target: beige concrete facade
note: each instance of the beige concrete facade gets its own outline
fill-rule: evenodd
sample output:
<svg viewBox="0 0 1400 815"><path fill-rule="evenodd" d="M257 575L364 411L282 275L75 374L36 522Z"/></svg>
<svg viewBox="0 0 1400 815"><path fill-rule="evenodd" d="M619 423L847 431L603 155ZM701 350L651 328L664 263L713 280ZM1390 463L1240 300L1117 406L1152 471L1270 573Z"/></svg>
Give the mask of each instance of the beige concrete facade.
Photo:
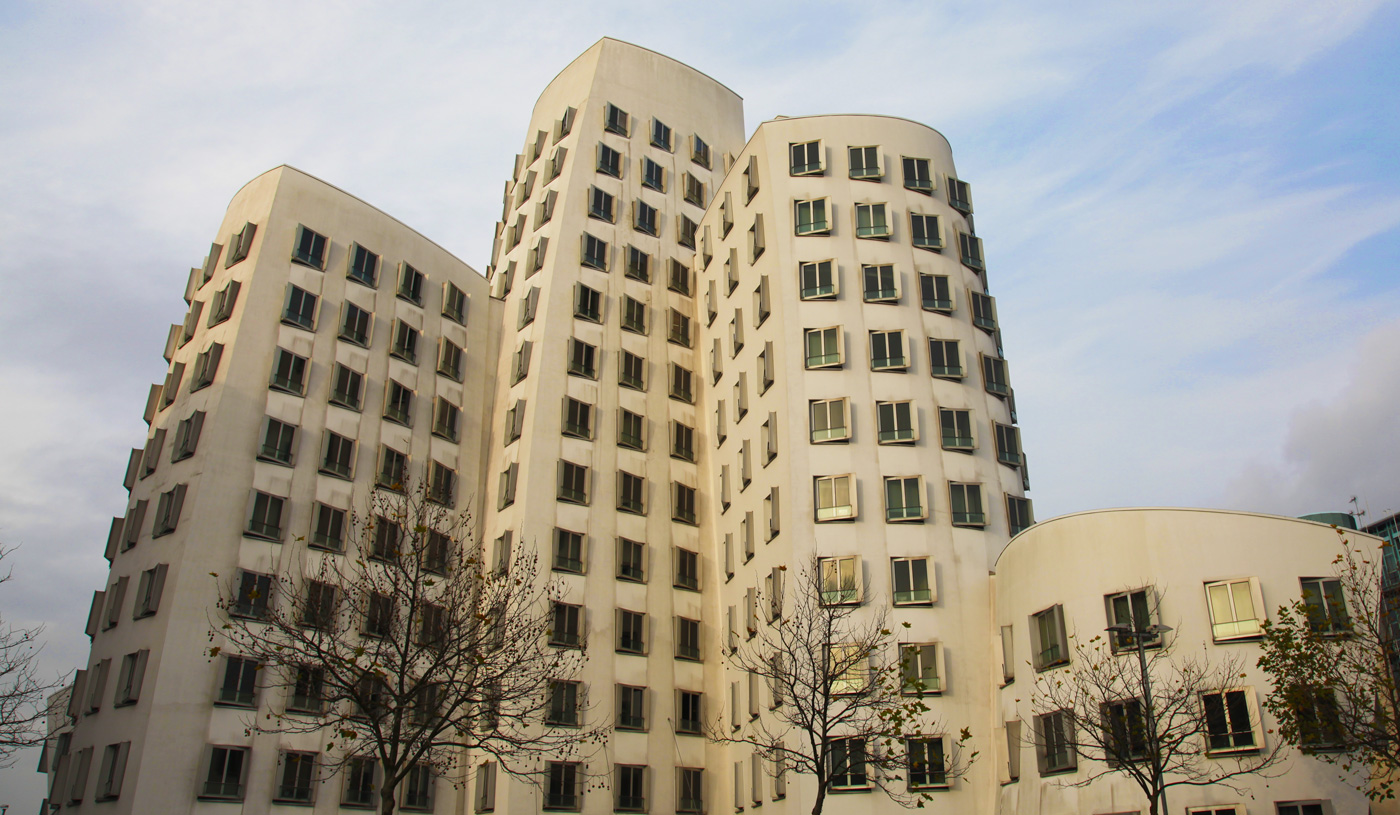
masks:
<svg viewBox="0 0 1400 815"><path fill-rule="evenodd" d="M382 212L319 180L284 165L257 177L233 197L205 268L193 269L187 295L193 318L173 327L167 354L174 374L153 391L147 414L152 432L144 450L135 450L128 476L132 508L113 524L109 585L94 603L92 656L77 686L77 721L63 758L54 757L52 801L66 812L151 813L229 811L227 802L199 797L212 746L247 748L240 799L255 811L269 811L283 749L319 752L325 739L316 736L246 735L244 721L285 701L259 691L252 706L215 703L224 661L206 657L219 584L243 570L268 575L322 557L345 557L309 548L317 503L348 511L365 504L384 445L410 455L410 473L420 477L431 460L456 470L458 506L478 503L486 428L481 401L494 387L498 305L491 303L485 279L440 247ZM356 442L349 474L325 473L323 442L329 430ZM363 376L358 411L331 403L337 364ZM269 417L294 428L288 464L261 455ZM384 419L386 384L393 379L413 392L407 424ZM379 255L376 286L348 279L352 243ZM285 500L275 527L249 534L256 492ZM435 403L442 397L462 410L457 442L433 433ZM364 345L341 339L346 302L373 315ZM117 796L103 796L106 747L123 744L124 773ZM399 322L419 331L416 363L389 355ZM460 380L437 372L440 339L465 350ZM293 261L302 227L325 237L318 264ZM124 656L144 653L136 700L122 701ZM395 296L404 262L425 275L418 303ZM287 319L290 285L317 298L303 326ZM275 383L281 349L304 360L300 383ZM159 511L162 495L179 487L184 496L172 529L164 534ZM460 288L467 302L463 323L442 316L446 285ZM158 568L162 581L151 613L143 613L145 574ZM176 452L184 422L202 413L202 426L188 452ZM339 787L331 781L316 799L315 811L337 811ZM203 385L200 359L216 346L222 348ZM452 785L439 780L436 791L443 806L452 801ZM246 257L230 262L241 233ZM106 660L106 682L96 681Z"/></svg>
<svg viewBox="0 0 1400 815"><path fill-rule="evenodd" d="M994 727L1000 731L994 762L1000 783L995 812L1008 814L1147 811L1140 789L1128 778L1111 774L1084 788L1068 787L1094 770L1082 760L1073 772L1041 772L1030 733L1036 725L1031 696L1037 677L1031 631L1036 615L1061 606L1069 647L1103 633L1109 622L1104 598L1121 592L1150 589L1160 605L1154 620L1172 628L1176 652L1217 661L1232 654L1242 659L1244 670L1236 687L1247 690L1252 704L1260 703L1272 686L1255 664L1260 653L1258 631L1251 624L1302 598L1301 579L1334 577L1334 560L1341 552L1336 529L1310 521L1240 512L1198 509L1114 509L1077 513L1042 522L1013 539L996 563L994 625L1011 629L1013 681L1000 684ZM1222 811L1273 815L1286 802L1317 802L1328 815L1370 812L1365 796L1344 779L1340 769L1292 749L1274 778L1238 778L1243 795L1221 787L1172 787L1167 794L1171 812ZM1251 595L1248 612L1237 603L1234 624L1212 607L1210 591L1229 585ZM1257 737L1267 751L1278 737L1273 718L1264 710ZM1008 763L1006 722L1019 722L1023 736L1015 759ZM1379 553L1379 539L1349 530L1346 537L1363 550ZM1011 765L1019 765L1018 780L1010 779ZM1124 670L1137 670L1135 659L1127 659ZM1048 671L1074 670L1071 664Z"/></svg>

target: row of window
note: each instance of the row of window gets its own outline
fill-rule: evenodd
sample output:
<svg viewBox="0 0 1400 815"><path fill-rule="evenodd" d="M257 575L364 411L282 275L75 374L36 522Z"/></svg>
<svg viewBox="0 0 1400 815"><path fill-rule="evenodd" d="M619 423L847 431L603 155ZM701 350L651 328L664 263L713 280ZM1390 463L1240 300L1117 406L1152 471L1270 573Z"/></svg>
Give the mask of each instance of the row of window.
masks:
<svg viewBox="0 0 1400 815"><path fill-rule="evenodd" d="M257 225L248 221L239 231L231 233L226 243L226 247L217 243L213 243L202 267L192 269L185 293L186 303L193 301L195 295L202 287L210 282L217 272L219 259L223 256L225 269L230 268L248 257L257 231Z"/></svg>
<svg viewBox="0 0 1400 815"><path fill-rule="evenodd" d="M585 790L590 786L586 781L584 766L577 762L547 762L545 769L543 810L548 811L578 811L582 809ZM644 765L617 765L613 769L613 784L614 812L646 812L657 803L651 789L650 768ZM678 813L702 813L706 810L704 769L680 767L676 769L676 796L673 807L667 810ZM495 773L493 764L488 764L478 769L475 798L475 812L494 812ZM775 791L775 798L783 797Z"/></svg>
<svg viewBox="0 0 1400 815"><path fill-rule="evenodd" d="M886 161L878 145L868 146L847 146L848 178L881 183L887 174ZM829 167L821 139L807 142L789 143L790 171L791 176L823 176ZM903 171L902 182L906 189L932 196L935 189L930 158L901 156L900 163ZM969 184L950 176L945 176L949 206L969 216L973 211Z"/></svg>
<svg viewBox="0 0 1400 815"><path fill-rule="evenodd" d="M561 502L584 505L591 504L592 481L591 468L561 459L559 463L556 498ZM618 472L618 509L637 514L646 514L646 479L624 472ZM696 513L697 488L678 482L672 482L670 490L671 498L671 520L692 525L698 524ZM512 463L500 474L498 492L498 510L514 504L518 474L518 463Z"/></svg>
<svg viewBox="0 0 1400 815"><path fill-rule="evenodd" d="M624 277L650 284L653 278L653 269L659 269L658 262L653 255L636 246L629 245L622 249ZM667 284L670 290L686 296L692 296L691 273L689 267L679 259L671 258L666 263ZM584 237L585 250L591 252L589 267L605 271L612 267L611 251L606 243L599 241L588 246L588 235ZM539 288L533 288L522 298L518 328L522 328L533 321L539 294ZM512 291L516 262L510 260L498 275L497 293L502 299ZM536 247L539 251L540 265L531 262L526 275L526 280L537 272L542 264L544 248L548 241L542 237Z"/></svg>
<svg viewBox="0 0 1400 815"><path fill-rule="evenodd" d="M106 591L98 590L94 594L85 630L91 639L99 630L106 631L119 625L130 582L130 576L121 576L114 581ZM137 620L153 616L158 612L168 569L168 564L158 564L139 574L131 618Z"/></svg>
<svg viewBox="0 0 1400 815"><path fill-rule="evenodd" d="M595 380L600 378L600 364L602 355L597 346L577 338L570 338L568 342L567 371L569 375ZM618 384L623 387L641 391L647 391L647 363L645 358L625 350L620 350ZM669 394L673 399L691 404L695 403L694 371L677 363L670 363ZM529 376L533 347L533 343L527 340L521 343L513 355L511 371L511 385L517 384Z"/></svg>
<svg viewBox="0 0 1400 815"><path fill-rule="evenodd" d="M856 238L888 241L895 238L894 224L897 219L887 203L881 202L854 203L850 221ZM827 198L794 200L794 235L799 236L831 236L836 233L835 208ZM915 247L940 253L946 246L943 218L937 214L921 213L911 210L909 214L910 243ZM957 231L960 261L966 266L979 273L986 271L981 239L969 233Z"/></svg>

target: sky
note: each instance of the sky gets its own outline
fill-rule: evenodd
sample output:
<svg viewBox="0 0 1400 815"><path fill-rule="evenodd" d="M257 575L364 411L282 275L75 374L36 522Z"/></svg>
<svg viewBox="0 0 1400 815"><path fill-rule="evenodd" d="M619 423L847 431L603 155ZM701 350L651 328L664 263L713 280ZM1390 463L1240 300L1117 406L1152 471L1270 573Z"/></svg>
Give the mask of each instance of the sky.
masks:
<svg viewBox="0 0 1400 815"><path fill-rule="evenodd" d="M501 196L539 91L576 56L605 34L662 52L707 73L744 96L748 131L778 114L885 113L928 123L950 138L959 176L971 183L1028 456L1037 518L1108 506L1204 506L1289 514L1360 507L1376 519L1400 510L1400 93L1400 1L1256 0L1143 3L922 2L682 3L490 3L129 0L125 2L0 2L0 444L0 541L21 549L6 562L17 578L0 588L0 615L11 625L47 625L46 670L67 671L87 658L83 624L91 592L104 582L106 528L127 502L121 483L129 450L144 443L143 409L149 384L163 380L165 333L186 311L181 295L189 267L200 264L231 196L252 177L286 162L374 203L484 272ZM33 812L43 792L32 752L0 774L0 803Z"/></svg>

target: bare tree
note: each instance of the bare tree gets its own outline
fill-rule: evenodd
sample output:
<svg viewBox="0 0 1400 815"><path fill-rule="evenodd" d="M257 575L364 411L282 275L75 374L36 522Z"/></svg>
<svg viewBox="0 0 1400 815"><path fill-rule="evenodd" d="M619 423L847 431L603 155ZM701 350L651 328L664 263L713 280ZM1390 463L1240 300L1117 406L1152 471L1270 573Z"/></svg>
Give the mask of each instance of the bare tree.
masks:
<svg viewBox="0 0 1400 815"><path fill-rule="evenodd" d="M45 698L63 684L63 678L48 680L40 677L36 661L42 646L40 639L44 627L25 628L10 626L0 617L0 767L10 767L18 751L41 742L45 736L48 709ZM0 546L0 562L15 550ZM0 577L0 585L10 581L12 572L8 569Z"/></svg>
<svg viewBox="0 0 1400 815"><path fill-rule="evenodd" d="M1388 543L1377 553L1362 551L1338 529L1341 551L1334 561L1331 577L1303 579L1303 599L1278 609L1275 619L1263 623L1265 633L1259 667L1270 675L1274 687L1264 706L1276 717L1283 738L1323 761L1338 765L1355 785L1376 800L1393 799L1400 764L1400 689L1396 685L1400 666L1400 631L1400 574L1386 574L1379 559ZM1352 771L1365 768L1359 776Z"/></svg>
<svg viewBox="0 0 1400 815"><path fill-rule="evenodd" d="M728 665L770 691L772 704L766 713L750 716L733 711L729 722L721 720L705 725L712 742L751 746L769 775L777 778L788 772L814 777L817 786L812 815L820 815L832 788L876 786L904 807L922 806L931 789L946 786L967 771L977 754L964 750L971 734L966 728L956 737L946 737L938 722L932 720L925 695L940 690L930 683L940 681L917 670L918 653L897 644L882 604L859 605L864 592L858 576L842 575L830 560L816 559L801 568L792 591L782 590L783 568L776 572L767 590L754 589L744 634L731 629L726 649Z"/></svg>
<svg viewBox="0 0 1400 815"><path fill-rule="evenodd" d="M311 553L280 575L241 575L222 587L210 656L230 655L257 665L262 686L285 690L286 704L247 723L251 731L324 734L328 768L349 774L348 784L367 793L373 789L377 761L380 812L393 813L401 786L409 799L422 800L432 775L445 776L469 751L493 757L503 772L537 782L543 757L576 757L600 740L605 730L583 726L581 709L564 710L576 728L545 727L545 722L559 723L564 694L586 660L582 640L554 648L555 608L562 586L546 580L532 551L522 546L488 564L484 546L470 535L469 517L434 503L423 486L403 491L375 490L364 516L350 519L352 548L345 555Z"/></svg>
<svg viewBox="0 0 1400 815"><path fill-rule="evenodd" d="M1167 627L1148 624L1148 615L1134 608L1132 623L1113 627L1108 636L1097 635L1085 642L1075 641L1067 667L1038 673L1031 702L1036 722L1028 742L1034 745L1043 773L1075 769L1080 758L1092 764L1063 785L1083 788L1108 775L1124 775L1140 787L1152 815L1166 813L1166 790L1178 786L1221 786L1244 795L1239 779L1248 776L1271 777L1279 772L1286 745L1278 741L1270 748L1265 748L1261 723L1248 689L1239 687L1245 663L1238 655L1228 655L1213 664L1206 654L1178 654Z"/></svg>

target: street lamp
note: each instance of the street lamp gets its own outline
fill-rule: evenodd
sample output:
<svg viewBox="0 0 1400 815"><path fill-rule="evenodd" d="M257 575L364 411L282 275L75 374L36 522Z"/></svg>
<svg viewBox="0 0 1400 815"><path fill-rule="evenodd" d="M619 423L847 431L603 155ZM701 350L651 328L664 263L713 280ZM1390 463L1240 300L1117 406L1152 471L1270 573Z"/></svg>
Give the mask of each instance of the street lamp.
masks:
<svg viewBox="0 0 1400 815"><path fill-rule="evenodd" d="M1144 712L1148 734L1154 777L1159 785L1163 784L1163 770L1157 738L1154 707L1149 671L1145 655L1145 640L1151 637L1158 637L1173 630L1171 627L1159 624L1152 624L1140 630L1135 625L1117 623L1107 627L1107 631L1119 638L1120 643L1130 640L1136 647L1140 668L1144 699ZM1160 788L1161 815L1168 815L1165 785Z"/></svg>

